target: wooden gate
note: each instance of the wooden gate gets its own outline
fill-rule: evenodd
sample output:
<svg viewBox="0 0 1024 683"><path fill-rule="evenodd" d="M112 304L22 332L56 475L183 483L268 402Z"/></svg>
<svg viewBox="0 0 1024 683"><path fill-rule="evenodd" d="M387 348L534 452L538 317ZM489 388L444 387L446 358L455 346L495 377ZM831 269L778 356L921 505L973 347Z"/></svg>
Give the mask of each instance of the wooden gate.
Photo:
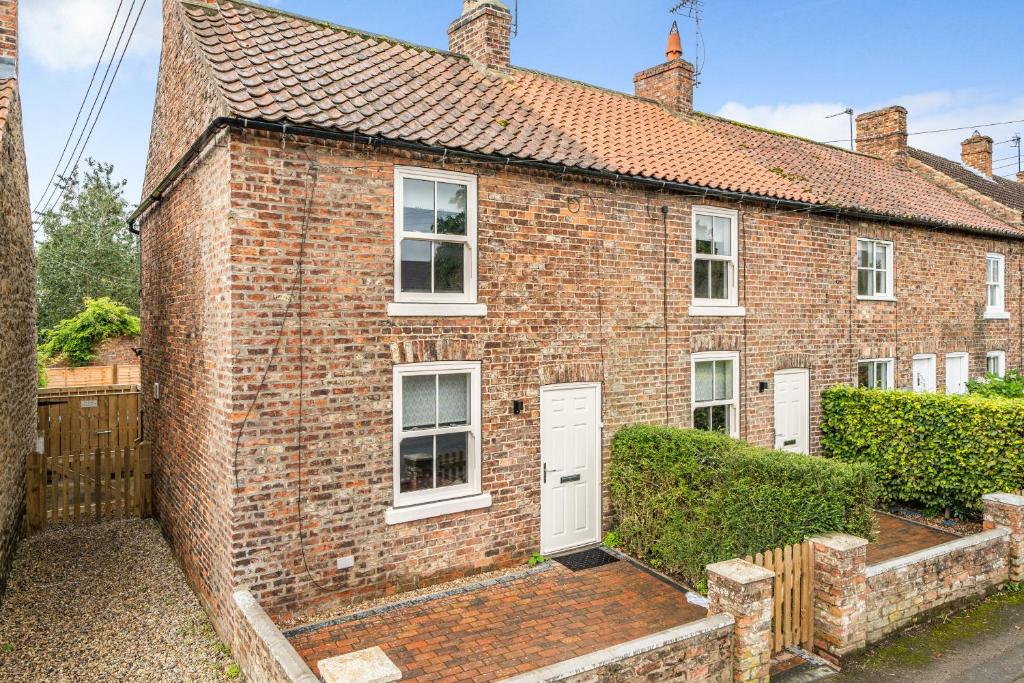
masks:
<svg viewBox="0 0 1024 683"><path fill-rule="evenodd" d="M130 447L110 450L98 448L90 452L45 454L33 453L28 457L26 497L29 536L44 530L49 526L124 517L149 517L152 511L151 457L149 443L139 443Z"/></svg>
<svg viewBox="0 0 1024 683"><path fill-rule="evenodd" d="M813 569L812 548L810 542L806 540L802 543L786 546L745 558L749 562L773 571L775 575L772 651L773 656L791 646L797 645L808 651L812 651L814 617L812 587L813 579Z"/></svg>
<svg viewBox="0 0 1024 683"><path fill-rule="evenodd" d="M38 398L37 429L43 440L43 452L47 457L83 453L92 453L98 448L113 450L132 447L139 438L139 385L117 385L104 387L40 389Z"/></svg>

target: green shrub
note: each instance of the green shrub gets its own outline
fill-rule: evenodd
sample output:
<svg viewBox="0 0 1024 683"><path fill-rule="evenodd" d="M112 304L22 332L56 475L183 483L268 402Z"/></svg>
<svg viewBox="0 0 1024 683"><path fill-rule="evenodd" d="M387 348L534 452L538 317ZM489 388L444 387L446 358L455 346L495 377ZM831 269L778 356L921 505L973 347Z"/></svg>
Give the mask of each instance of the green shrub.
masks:
<svg viewBox="0 0 1024 683"><path fill-rule="evenodd" d="M140 319L133 315L127 307L108 298L85 299L85 309L74 317L61 321L52 329L44 332L45 342L38 347L45 360L63 356L72 367L86 365L92 358L97 346L107 338L122 336L138 336L140 332Z"/></svg>
<svg viewBox="0 0 1024 683"><path fill-rule="evenodd" d="M1024 398L1024 376L1015 370L1010 370L1002 377L992 374L987 375L984 380L968 380L967 389L970 394L989 397L1016 398Z"/></svg>
<svg viewBox="0 0 1024 683"><path fill-rule="evenodd" d="M45 388L48 383L48 378L45 361L46 360L43 353L37 350L37 388Z"/></svg>
<svg viewBox="0 0 1024 683"><path fill-rule="evenodd" d="M695 586L703 586L705 565L801 541L812 534L843 532L870 538L873 532L874 485L870 466L851 466L824 459L755 447L719 434L646 425L625 427L614 436L610 478L611 505L617 522L620 547L659 568L680 576Z"/></svg>
<svg viewBox="0 0 1024 683"><path fill-rule="evenodd" d="M869 463L874 466L882 502L916 504L933 513L949 510L958 514L981 511L981 496L987 493L1020 489L1024 483L1024 401L980 396L871 390L837 387L823 392L823 446L827 456L849 463Z"/></svg>

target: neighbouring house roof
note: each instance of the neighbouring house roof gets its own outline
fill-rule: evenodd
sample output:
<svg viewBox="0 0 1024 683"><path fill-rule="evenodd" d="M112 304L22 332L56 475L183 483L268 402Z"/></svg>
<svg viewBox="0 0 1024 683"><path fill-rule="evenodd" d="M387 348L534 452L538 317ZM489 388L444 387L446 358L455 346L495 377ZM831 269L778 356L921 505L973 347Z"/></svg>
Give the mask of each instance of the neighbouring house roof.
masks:
<svg viewBox="0 0 1024 683"><path fill-rule="evenodd" d="M308 126L507 157L743 193L898 218L918 220L1019 237L1024 234L906 170L879 159L702 114L679 115L649 100L514 67L500 71L486 70L464 57L232 0L209 6L182 5L191 31L233 116Z"/></svg>
<svg viewBox="0 0 1024 683"><path fill-rule="evenodd" d="M913 148L908 148L908 152L911 157L927 165L960 183L1008 207L1024 212L1024 185L1000 176L987 177L981 173L962 164L925 151Z"/></svg>
<svg viewBox="0 0 1024 683"><path fill-rule="evenodd" d="M11 105L15 95L17 87L17 80L13 78L0 79L0 132L5 127L10 110Z"/></svg>

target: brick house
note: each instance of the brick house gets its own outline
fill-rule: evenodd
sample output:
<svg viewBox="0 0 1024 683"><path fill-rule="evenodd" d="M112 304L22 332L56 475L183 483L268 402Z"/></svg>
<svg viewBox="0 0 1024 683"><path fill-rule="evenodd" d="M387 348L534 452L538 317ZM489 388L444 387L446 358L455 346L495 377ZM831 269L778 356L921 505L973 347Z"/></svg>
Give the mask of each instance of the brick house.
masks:
<svg viewBox="0 0 1024 683"><path fill-rule="evenodd" d="M509 65L510 12L498 0L469 0L449 29L449 53L232 0L169 0L143 203L134 217L142 233L145 430L153 444L156 508L168 535L219 628L231 630L230 590L246 585L277 618L523 561L533 551L551 552L600 540L605 506L601 482L611 437L620 426L643 421L721 429L758 444L817 454L820 391L839 382L956 391L996 359L1006 369L1021 365L1021 230L879 155L853 153L693 111L693 72L672 32L665 62L635 75L635 97ZM999 279L985 279L989 258L1000 258Z"/></svg>
<svg viewBox="0 0 1024 683"><path fill-rule="evenodd" d="M864 113L857 117L857 149L889 160L920 175L999 219L1016 226L1024 226L1024 173L1018 173L1016 182L993 173L993 139L976 131L961 143L961 163L909 146L907 125L908 113L903 107L893 106L877 111Z"/></svg>
<svg viewBox="0 0 1024 683"><path fill-rule="evenodd" d="M36 426L36 298L35 293L36 271L18 81L18 9L16 0L0 0L0 314L4 322L0 330L0 447L0 600L3 594L16 544L21 534L24 509L25 458L35 448Z"/></svg>

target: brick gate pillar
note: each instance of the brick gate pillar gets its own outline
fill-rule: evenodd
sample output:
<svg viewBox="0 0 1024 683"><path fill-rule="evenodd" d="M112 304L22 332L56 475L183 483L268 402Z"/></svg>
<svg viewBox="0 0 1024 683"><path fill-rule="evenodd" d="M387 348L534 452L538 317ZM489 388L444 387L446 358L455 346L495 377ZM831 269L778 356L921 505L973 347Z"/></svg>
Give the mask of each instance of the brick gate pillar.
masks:
<svg viewBox="0 0 1024 683"><path fill-rule="evenodd" d="M728 613L735 618L733 646L733 681L747 681L768 682L771 654L771 633L773 609L773 572L745 561L737 559L707 566L709 614Z"/></svg>
<svg viewBox="0 0 1024 683"><path fill-rule="evenodd" d="M866 552L868 541L858 537L838 533L811 538L813 556L814 648L816 653L837 664L846 656L866 647L866 599L867 593Z"/></svg>
<svg viewBox="0 0 1024 683"><path fill-rule="evenodd" d="M1009 571L1009 580L1015 582L1024 581L1024 496L1015 495L1004 493L994 493L983 496L984 514L984 529L988 530L1000 527L1009 529L1011 533L1008 563Z"/></svg>

